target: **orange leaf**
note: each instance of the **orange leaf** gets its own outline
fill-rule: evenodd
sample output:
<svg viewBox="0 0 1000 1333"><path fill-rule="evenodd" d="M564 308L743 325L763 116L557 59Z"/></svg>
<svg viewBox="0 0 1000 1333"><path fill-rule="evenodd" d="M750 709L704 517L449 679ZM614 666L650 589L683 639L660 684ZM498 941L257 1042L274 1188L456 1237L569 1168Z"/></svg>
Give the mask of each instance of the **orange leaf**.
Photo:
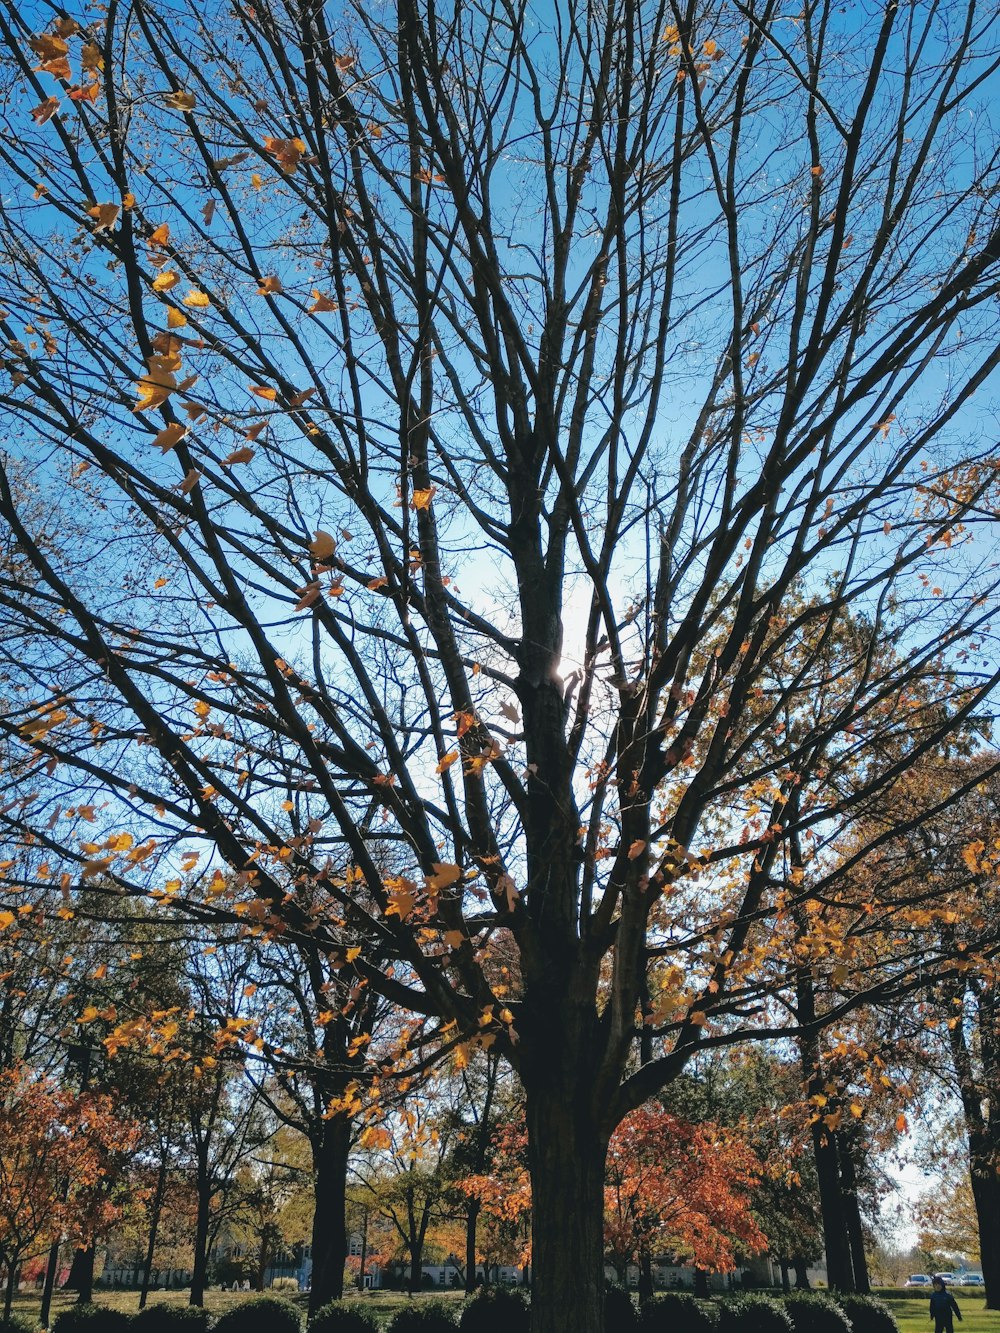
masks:
<svg viewBox="0 0 1000 1333"><path fill-rule="evenodd" d="M36 123L40 125L45 123L59 110L60 102L57 97L51 96L32 109L31 114Z"/></svg>
<svg viewBox="0 0 1000 1333"><path fill-rule="evenodd" d="M339 304L335 299L323 294L317 289L313 289L312 294L315 299L312 305L308 307L308 313L321 313L334 312L339 310Z"/></svg>
<svg viewBox="0 0 1000 1333"><path fill-rule="evenodd" d="M314 559L318 562L323 562L331 559L336 550L336 542L331 534L322 530L317 530L313 541L309 543L309 550Z"/></svg>
<svg viewBox="0 0 1000 1333"><path fill-rule="evenodd" d="M151 285L153 290L159 292L165 292L170 290L179 283L180 279L178 273L171 271L166 271L159 274L153 281Z"/></svg>
<svg viewBox="0 0 1000 1333"><path fill-rule="evenodd" d="M255 455L255 450L247 446L243 446L235 450L222 460L222 466L226 467L241 463L246 463L252 460Z"/></svg>
<svg viewBox="0 0 1000 1333"><path fill-rule="evenodd" d="M257 294L262 295L269 295L281 293L284 289L281 280L276 276L266 276L261 279L257 289Z"/></svg>
<svg viewBox="0 0 1000 1333"><path fill-rule="evenodd" d="M197 484L203 474L197 468L193 468L188 471L183 480L177 488L182 494L187 494L191 492Z"/></svg>
<svg viewBox="0 0 1000 1333"><path fill-rule="evenodd" d="M435 772L438 774L445 772L450 766L456 762L459 756L457 751L451 751L442 756L436 767Z"/></svg>
<svg viewBox="0 0 1000 1333"><path fill-rule="evenodd" d="M165 104L175 109L185 112L189 112L194 109L196 102L196 94L183 90L177 90L164 96Z"/></svg>
<svg viewBox="0 0 1000 1333"><path fill-rule="evenodd" d="M634 860L641 856L645 850L647 845L646 841L641 839L636 839L631 844L628 850L628 860Z"/></svg>
<svg viewBox="0 0 1000 1333"><path fill-rule="evenodd" d="M292 609L296 612L306 609L310 606L319 598L321 591L319 581L314 581L305 586L304 588L296 590L299 595L299 599Z"/></svg>
<svg viewBox="0 0 1000 1333"><path fill-rule="evenodd" d="M433 497L436 492L436 487L432 486L425 489L417 489L412 492L412 502L415 509L422 510L429 510Z"/></svg>
<svg viewBox="0 0 1000 1333"><path fill-rule="evenodd" d="M120 213L120 207L112 203L107 203L94 206L88 210L88 216L96 220L95 233L108 229L113 226Z"/></svg>
<svg viewBox="0 0 1000 1333"><path fill-rule="evenodd" d="M277 390L269 386L251 385L250 392L263 399L270 401L276 400L277 396Z"/></svg>

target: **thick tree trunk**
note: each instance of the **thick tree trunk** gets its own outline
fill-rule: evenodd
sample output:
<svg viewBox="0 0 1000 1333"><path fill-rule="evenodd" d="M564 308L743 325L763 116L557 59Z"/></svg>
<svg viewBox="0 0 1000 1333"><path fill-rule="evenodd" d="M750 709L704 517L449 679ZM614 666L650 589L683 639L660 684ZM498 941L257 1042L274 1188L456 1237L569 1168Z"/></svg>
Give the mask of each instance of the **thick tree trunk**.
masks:
<svg viewBox="0 0 1000 1333"><path fill-rule="evenodd" d="M850 1137L844 1134L838 1134L839 1160L845 1219L850 1249L855 1292L870 1295L871 1289L864 1243L864 1236L858 1195L857 1172Z"/></svg>
<svg viewBox="0 0 1000 1333"><path fill-rule="evenodd" d="M312 1230L312 1270L309 1309L310 1316L326 1303L342 1298L344 1265L347 1252L347 1233L345 1199L351 1124L346 1117L336 1116L325 1122L312 1146L315 1181L315 1207Z"/></svg>
<svg viewBox="0 0 1000 1333"><path fill-rule="evenodd" d="M466 1270L464 1287L467 1295L474 1293L476 1289L477 1228L481 1204L478 1199L472 1198L469 1203L466 1216L465 1255Z"/></svg>
<svg viewBox="0 0 1000 1333"><path fill-rule="evenodd" d="M92 1302L95 1258L95 1248L93 1244L85 1248L75 1249L70 1270L63 1288L77 1291L77 1303L88 1304Z"/></svg>
<svg viewBox="0 0 1000 1333"><path fill-rule="evenodd" d="M985 1141L970 1135L970 1160L971 1182L980 1240L980 1260L984 1283L986 1309L1000 1309L1000 1177L997 1172L996 1157Z"/></svg>
<svg viewBox="0 0 1000 1333"><path fill-rule="evenodd" d="M639 1272L638 1291L640 1302L644 1303L652 1298L654 1291L651 1261L651 1255L648 1245L643 1244L639 1253Z"/></svg>
<svg viewBox="0 0 1000 1333"><path fill-rule="evenodd" d="M806 1260L801 1256L794 1256L792 1260L792 1266L795 1273L795 1283L794 1285L796 1290L809 1291L811 1287L807 1271L808 1265Z"/></svg>
<svg viewBox="0 0 1000 1333"><path fill-rule="evenodd" d="M407 1288L408 1294L413 1295L419 1293L422 1288L422 1262L423 1242L422 1238L418 1241L414 1242L409 1245L410 1256L409 1273Z"/></svg>
<svg viewBox="0 0 1000 1333"><path fill-rule="evenodd" d="M208 1244L210 1221L211 1186L203 1179L198 1181L197 1194L197 1208L191 1286L189 1303L194 1306L203 1306L207 1280Z"/></svg>
<svg viewBox="0 0 1000 1333"><path fill-rule="evenodd" d="M588 1121L581 1097L551 1085L543 1088L527 1086L526 1106L532 1197L532 1288L531 1333L603 1333L603 1195L607 1142Z"/></svg>
<svg viewBox="0 0 1000 1333"><path fill-rule="evenodd" d="M820 1121L813 1125L812 1130L823 1229L829 1289L844 1293L852 1293L855 1289L853 1264L841 1183L837 1148L834 1138Z"/></svg>

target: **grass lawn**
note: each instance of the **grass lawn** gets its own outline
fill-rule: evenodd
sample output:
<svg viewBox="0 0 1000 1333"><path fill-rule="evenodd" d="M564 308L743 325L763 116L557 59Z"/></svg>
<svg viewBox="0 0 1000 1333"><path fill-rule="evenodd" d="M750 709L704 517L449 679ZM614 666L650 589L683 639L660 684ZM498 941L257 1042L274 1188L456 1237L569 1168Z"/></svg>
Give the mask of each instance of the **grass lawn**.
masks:
<svg viewBox="0 0 1000 1333"><path fill-rule="evenodd" d="M955 1295L963 1316L963 1323L955 1323L956 1333L1000 1333L1000 1311L987 1311L984 1307L984 1296L980 1293L967 1293L959 1291ZM900 1333L933 1333L933 1325L928 1312L929 1300L905 1299L890 1300L886 1301L892 1309L900 1328Z"/></svg>

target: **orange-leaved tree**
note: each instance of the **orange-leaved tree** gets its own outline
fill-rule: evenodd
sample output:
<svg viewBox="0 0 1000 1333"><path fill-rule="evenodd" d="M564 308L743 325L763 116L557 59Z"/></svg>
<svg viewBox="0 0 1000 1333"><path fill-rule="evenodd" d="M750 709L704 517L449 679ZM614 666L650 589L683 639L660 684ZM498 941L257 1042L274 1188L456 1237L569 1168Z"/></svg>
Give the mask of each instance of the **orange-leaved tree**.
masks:
<svg viewBox="0 0 1000 1333"><path fill-rule="evenodd" d="M38 1078L22 1065L0 1071L0 1259L7 1271L3 1318L9 1318L19 1263L44 1253L61 1236L78 1245L89 1245L116 1223L131 1192L122 1187L127 1158L140 1139L138 1125L117 1118L111 1098L93 1093L71 1094L50 1079Z"/></svg>
<svg viewBox="0 0 1000 1333"><path fill-rule="evenodd" d="M6 872L29 892L99 881L109 894L144 894L322 949L350 994L368 986L408 1013L417 1061L459 1041L491 1042L517 1068L525 1090L532 1200L535 1333L601 1329L605 1159L614 1129L704 1047L820 1030L871 992L899 995L954 964L888 927L899 902L873 903L891 944L880 970L800 1007L786 921L802 902L838 892L822 871L865 795L884 789L981 707L997 679L997 662L976 651L995 613L995 448L974 407L1000 363L997 129L984 107L1000 55L993 7L981 0L931 0L850 9L822 0L789 19L780 1L409 0L378 8L353 0L136 0L94 12L2 2L0 298L6 438L0 484L0 619L8 694L0 713ZM489 956L502 927L517 961L503 981Z"/></svg>

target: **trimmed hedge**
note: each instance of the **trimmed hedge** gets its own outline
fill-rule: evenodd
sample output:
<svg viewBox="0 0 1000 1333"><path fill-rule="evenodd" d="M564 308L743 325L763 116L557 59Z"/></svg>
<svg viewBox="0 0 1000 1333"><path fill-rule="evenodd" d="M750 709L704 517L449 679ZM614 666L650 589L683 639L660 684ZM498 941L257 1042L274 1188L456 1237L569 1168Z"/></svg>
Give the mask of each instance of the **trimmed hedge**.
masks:
<svg viewBox="0 0 1000 1333"><path fill-rule="evenodd" d="M452 1306L442 1301L430 1301L416 1305L412 1305L398 1310L389 1323L387 1333L456 1333L456 1323Z"/></svg>
<svg viewBox="0 0 1000 1333"><path fill-rule="evenodd" d="M519 1293L506 1287L493 1285L481 1287L477 1293L464 1304L459 1325L461 1333L530 1333L530 1316L527 1304Z"/></svg>
<svg viewBox="0 0 1000 1333"><path fill-rule="evenodd" d="M784 1307L792 1322L795 1333L852 1333L852 1324L842 1307L828 1295L819 1293L793 1292L784 1298Z"/></svg>
<svg viewBox="0 0 1000 1333"><path fill-rule="evenodd" d="M875 1295L840 1295L836 1299L853 1326L853 1333L899 1333L899 1327L889 1307Z"/></svg>
<svg viewBox="0 0 1000 1333"><path fill-rule="evenodd" d="M57 1315L52 1324L52 1333L128 1333L131 1321L128 1315L116 1310L86 1303L68 1306Z"/></svg>
<svg viewBox="0 0 1000 1333"><path fill-rule="evenodd" d="M374 1333L380 1327L372 1313L341 1301L333 1301L319 1308L310 1319L308 1325L308 1333Z"/></svg>
<svg viewBox="0 0 1000 1333"><path fill-rule="evenodd" d="M301 1317L299 1309L289 1301L280 1298L265 1296L257 1296L241 1302L221 1315L214 1326L214 1333L301 1333Z"/></svg>
<svg viewBox="0 0 1000 1333"><path fill-rule="evenodd" d="M138 1311L131 1319L132 1333L207 1333L211 1321L209 1313L204 1307L171 1305L160 1302L151 1304Z"/></svg>
<svg viewBox="0 0 1000 1333"><path fill-rule="evenodd" d="M633 1333L638 1327L638 1318L635 1305L629 1291L618 1282L606 1282L604 1294L604 1333Z"/></svg>
<svg viewBox="0 0 1000 1333"><path fill-rule="evenodd" d="M792 1320L781 1301L765 1296L752 1293L727 1298L719 1303L719 1333L794 1333Z"/></svg>
<svg viewBox="0 0 1000 1333"><path fill-rule="evenodd" d="M716 1306L699 1301L689 1293L672 1291L655 1295L643 1304L640 1311L639 1322L641 1333L714 1333L718 1322L718 1311Z"/></svg>

